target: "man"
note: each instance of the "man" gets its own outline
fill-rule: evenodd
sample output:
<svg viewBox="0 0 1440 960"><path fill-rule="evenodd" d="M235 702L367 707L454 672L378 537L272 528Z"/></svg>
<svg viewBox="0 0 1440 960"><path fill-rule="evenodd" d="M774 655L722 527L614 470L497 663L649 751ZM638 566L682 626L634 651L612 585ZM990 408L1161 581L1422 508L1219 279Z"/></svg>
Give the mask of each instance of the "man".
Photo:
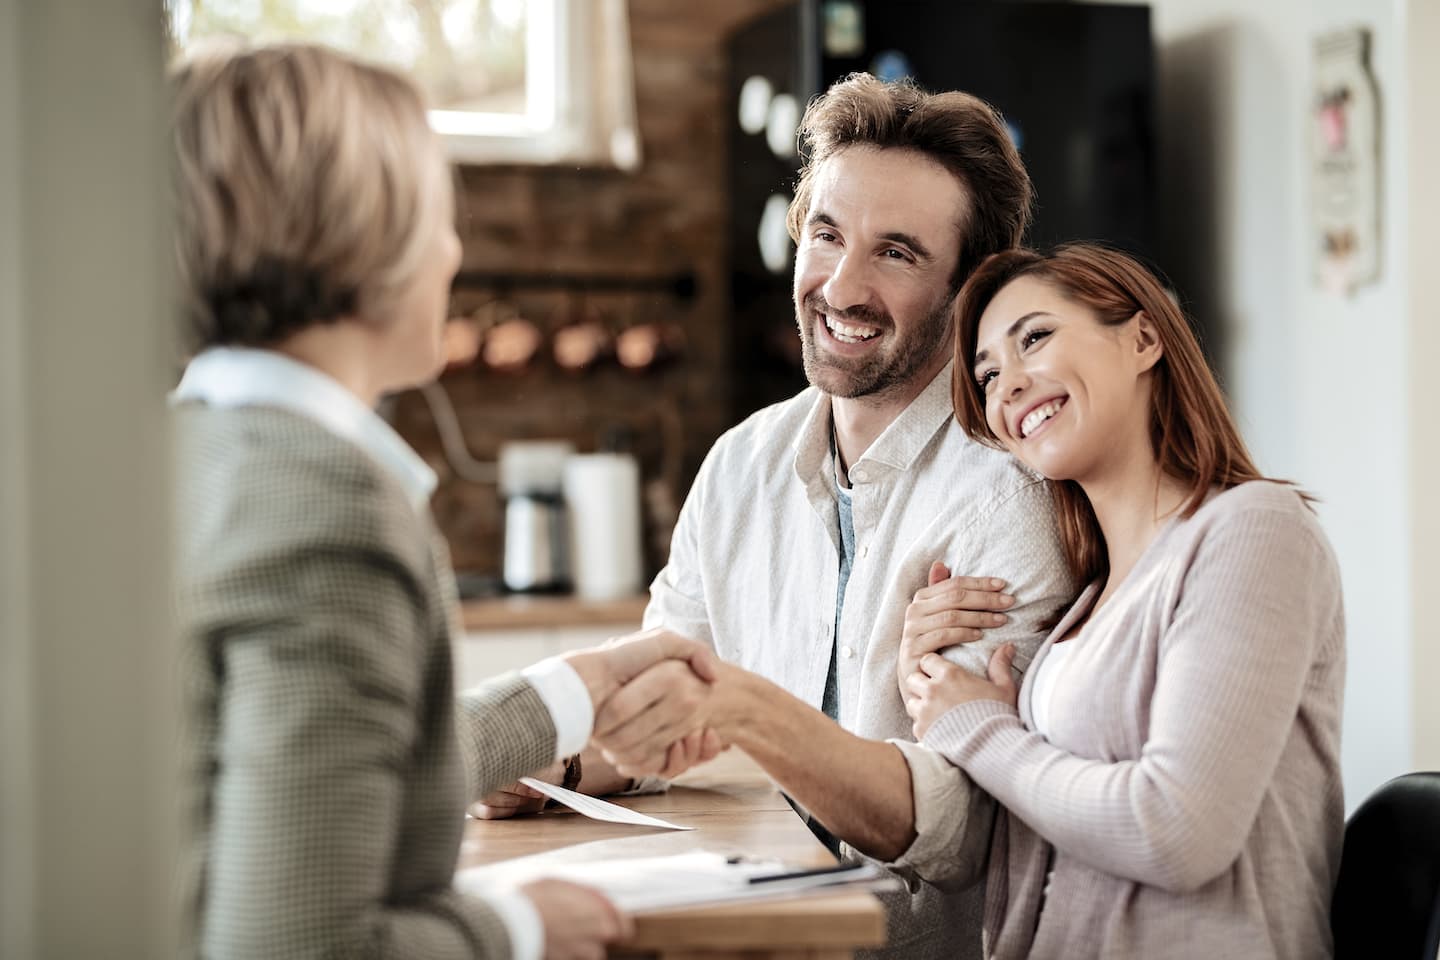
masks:
<svg viewBox="0 0 1440 960"><path fill-rule="evenodd" d="M887 957L979 957L981 890L949 892L928 882L971 881L988 844L988 799L975 798L963 773L914 743L896 678L906 606L917 591L949 574L931 561L942 559L955 571L1004 578L1018 602L1009 607L981 584L957 578L950 588L971 590L974 613L955 618L955 640L984 639L945 651L951 659L983 676L991 651L1011 640L1022 669L1041 640L1044 625L1074 594L1055 535L1051 504L1044 484L1004 454L969 441L954 420L951 397L953 310L961 283L986 255L1018 244L1028 222L1032 191L1021 161L993 109L962 93L933 94L856 74L811 103L800 128L807 154L788 221L798 248L793 293L810 389L752 416L717 441L695 481L677 526L668 564L654 582L644 624L710 642L725 661L704 714L710 730L749 753L842 848L889 863L906 878L910 895L890 901ZM587 757L586 792L600 792L618 783L614 771ZM524 798L495 795L489 802L519 804ZM1002 608L1005 625L990 620Z"/></svg>
<svg viewBox="0 0 1440 960"><path fill-rule="evenodd" d="M722 739L742 746L806 810L849 848L893 864L912 881L910 904L892 904L888 956L979 956L979 890L947 895L919 878L947 879L983 853L989 831L965 817L969 786L962 773L913 743L896 676L906 606L930 580L931 561L942 559L958 572L1005 578L1017 602L982 640L947 651L950 658L983 676L991 650L1013 640L1023 668L1043 636L1044 625L1074 594L1055 535L1050 499L1043 483L1007 456L969 441L954 420L951 398L953 311L961 283L986 255L1019 243L1029 218L1032 186L995 111L965 93L932 94L858 74L837 84L810 106L800 129L807 154L788 222L797 246L794 297L809 389L748 419L716 442L686 500L668 564L653 584L644 624L709 641L734 669L722 672L709 723ZM977 612L956 629L992 627L989 613ZM973 606L1001 610L996 594L980 590ZM979 819L991 812L982 802L971 812Z"/></svg>

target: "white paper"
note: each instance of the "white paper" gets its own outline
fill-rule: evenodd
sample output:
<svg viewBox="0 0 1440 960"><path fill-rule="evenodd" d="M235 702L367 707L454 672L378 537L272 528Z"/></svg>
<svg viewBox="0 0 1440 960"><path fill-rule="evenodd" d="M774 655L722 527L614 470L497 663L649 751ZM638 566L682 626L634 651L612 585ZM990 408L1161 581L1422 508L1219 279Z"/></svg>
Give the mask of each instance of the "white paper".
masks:
<svg viewBox="0 0 1440 960"><path fill-rule="evenodd" d="M846 889L881 889L896 885L896 881L870 863L839 874L823 874L752 884L750 878L786 872L786 864L771 860L739 860L699 849L686 853L665 856L565 862L549 858L523 858L460 871L456 876L457 889L478 894L497 885L520 885L542 877L562 879L596 888L621 910L634 913L757 899L774 899Z"/></svg>
<svg viewBox="0 0 1440 960"><path fill-rule="evenodd" d="M601 821L675 830L693 830L693 827L683 826L642 814L616 804L595 798L529 777L524 777L519 782L562 804L568 808L589 818Z"/></svg>

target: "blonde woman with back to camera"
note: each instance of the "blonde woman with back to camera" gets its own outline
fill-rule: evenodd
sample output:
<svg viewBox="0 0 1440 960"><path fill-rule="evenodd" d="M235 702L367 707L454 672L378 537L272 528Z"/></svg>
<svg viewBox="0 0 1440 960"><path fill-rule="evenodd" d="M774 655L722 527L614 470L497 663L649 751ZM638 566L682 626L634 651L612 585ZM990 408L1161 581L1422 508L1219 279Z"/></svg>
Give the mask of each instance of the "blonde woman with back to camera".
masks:
<svg viewBox="0 0 1440 960"><path fill-rule="evenodd" d="M1192 331L1160 283L1132 257L1101 247L1076 244L1046 255L1020 250L994 255L971 276L960 296L954 393L958 419L972 437L1004 448L1053 482L1062 541L1077 582L1089 584L1038 652L1017 691L1006 646L996 652L986 678L967 674L933 653L954 640L946 616L966 603L936 570L907 613L901 686L921 741L960 767L1003 806L989 841L985 935L987 955L998 958L1200 958L1309 960L1330 955L1329 904L1342 844L1343 808L1338 758L1344 665L1344 625L1337 563L1304 493L1262 476L1251 461Z"/></svg>
<svg viewBox="0 0 1440 960"><path fill-rule="evenodd" d="M552 880L470 897L451 888L467 803L584 747L593 733L630 729L627 750L660 771L676 748L714 664L705 647L647 634L612 648L569 655L494 680L456 701L449 645L456 611L453 578L427 506L436 477L372 409L382 394L428 381L439 374L449 287L460 261L449 172L416 90L400 76L312 45L206 51L175 71L178 241L182 288L197 352L175 393L180 503L179 616L185 646L187 797L193 831L183 888L192 911L189 952L207 957L598 958L631 924L594 890ZM603 712L618 688L663 659L675 665L640 735Z"/></svg>

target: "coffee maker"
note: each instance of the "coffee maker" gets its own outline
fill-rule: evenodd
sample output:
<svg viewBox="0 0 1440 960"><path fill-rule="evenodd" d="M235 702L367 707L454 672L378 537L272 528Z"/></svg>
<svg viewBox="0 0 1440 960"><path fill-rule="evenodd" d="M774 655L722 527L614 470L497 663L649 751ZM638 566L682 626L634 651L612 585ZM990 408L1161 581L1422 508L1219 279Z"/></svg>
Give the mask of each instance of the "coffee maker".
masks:
<svg viewBox="0 0 1440 960"><path fill-rule="evenodd" d="M499 459L499 490L504 503L504 538L502 581L506 591L514 593L561 593L570 590L569 530L563 491L565 464L575 451L570 443L558 441L525 441L506 444L501 448Z"/></svg>

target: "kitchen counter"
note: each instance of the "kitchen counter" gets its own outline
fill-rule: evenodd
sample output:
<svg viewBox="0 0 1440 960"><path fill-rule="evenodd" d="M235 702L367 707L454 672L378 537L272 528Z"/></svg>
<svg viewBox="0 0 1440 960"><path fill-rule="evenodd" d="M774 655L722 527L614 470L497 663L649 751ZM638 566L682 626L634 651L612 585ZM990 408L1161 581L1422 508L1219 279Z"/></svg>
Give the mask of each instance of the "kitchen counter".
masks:
<svg viewBox="0 0 1440 960"><path fill-rule="evenodd" d="M640 623L649 595L640 594L632 597L606 601L585 600L571 595L555 596L530 596L518 595L465 601L461 604L463 625L467 632L566 627L584 627L613 625L624 629L616 632L627 632Z"/></svg>

